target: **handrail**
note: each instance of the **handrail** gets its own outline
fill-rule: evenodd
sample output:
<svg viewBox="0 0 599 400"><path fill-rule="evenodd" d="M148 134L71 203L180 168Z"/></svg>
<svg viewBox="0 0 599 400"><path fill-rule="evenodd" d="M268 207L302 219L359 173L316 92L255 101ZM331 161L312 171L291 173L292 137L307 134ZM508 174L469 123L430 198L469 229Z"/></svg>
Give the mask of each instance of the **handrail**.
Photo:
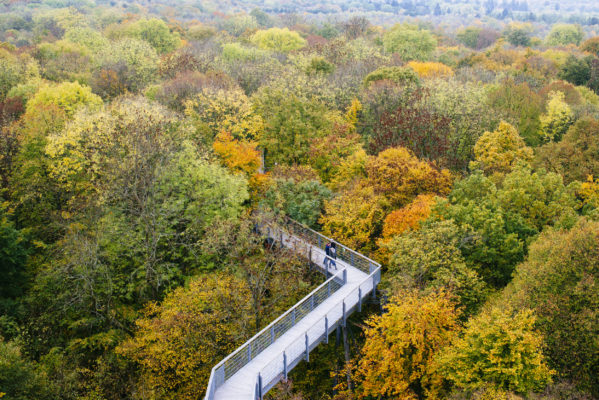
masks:
<svg viewBox="0 0 599 400"><path fill-rule="evenodd" d="M344 245L338 241L328 237L319 232L316 231L304 224L298 221L288 218L286 218L286 223L291 224L298 225L304 229L308 230L317 235L327 240L328 241L337 243L344 248L344 250L351 252L367 260L373 264L380 267L382 265L363 254L358 252Z"/></svg>

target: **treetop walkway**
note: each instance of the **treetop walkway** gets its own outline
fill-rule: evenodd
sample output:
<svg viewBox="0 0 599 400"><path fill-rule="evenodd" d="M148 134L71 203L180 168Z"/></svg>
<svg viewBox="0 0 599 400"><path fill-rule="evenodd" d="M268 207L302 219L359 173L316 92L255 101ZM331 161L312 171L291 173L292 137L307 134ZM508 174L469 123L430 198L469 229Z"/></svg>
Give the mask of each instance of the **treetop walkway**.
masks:
<svg viewBox="0 0 599 400"><path fill-rule="evenodd" d="M376 286L380 281L380 264L359 253L337 243L337 257L334 268L330 263L326 263L325 246L331 239L293 220L288 220L286 224L262 229L262 233L272 239L304 256L326 274L327 280L291 308L213 367L204 400L253 400L260 399L282 379L287 379L287 374L303 359L309 361L309 352L322 342L328 343L329 333L339 326L344 326L349 315L356 310L361 311L363 299L376 290Z"/></svg>

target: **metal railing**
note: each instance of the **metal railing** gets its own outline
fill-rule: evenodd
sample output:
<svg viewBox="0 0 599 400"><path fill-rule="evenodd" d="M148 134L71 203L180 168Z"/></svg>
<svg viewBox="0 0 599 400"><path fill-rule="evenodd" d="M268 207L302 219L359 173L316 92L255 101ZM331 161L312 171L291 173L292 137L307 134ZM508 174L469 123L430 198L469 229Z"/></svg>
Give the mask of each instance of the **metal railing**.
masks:
<svg viewBox="0 0 599 400"><path fill-rule="evenodd" d="M236 373L288 331L312 311L347 283L347 270L343 269L329 278L328 266L325 271L327 280L290 309L213 367L207 388L205 400L212 400L217 389ZM323 340L328 340L328 333L356 307L361 308L362 300L367 294L376 290L376 286L380 281L380 265L371 259L337 242L337 258L347 264L369 274L360 284L325 316L324 322L326 326L316 328L317 323L304 333L302 352L298 353L298 344L294 343L286 348L280 371L284 371L285 379L288 371L303 358L297 354L304 354L307 359L309 352ZM283 240L284 236L291 237L303 244L303 249L296 248L300 253L307 252L307 257L312 261L312 246L324 251L324 247L331 239L295 221L289 219L283 224L276 227L267 227L267 236L276 240ZM281 373L265 367L258 375L255 387L255 397L259 398L282 378ZM310 341L315 334L315 329L320 332L316 340Z"/></svg>
<svg viewBox="0 0 599 400"><path fill-rule="evenodd" d="M358 269L368 274L372 273L376 268L380 268L381 265L375 261L318 232L296 221L289 219L287 219L284 226L289 233L302 239L313 246L324 250L327 243L335 242L337 246L337 258Z"/></svg>
<svg viewBox="0 0 599 400"><path fill-rule="evenodd" d="M328 344L328 336L338 325L345 326L347 317L356 309L361 312L363 299L375 290L377 284L380 280L380 267L370 274L353 290L348 294L326 314L305 331L299 338L285 348L281 356L274 359L259 371L256 380L255 399L259 399L280 381L287 378L288 372L303 359L309 362L309 353L323 341Z"/></svg>
<svg viewBox="0 0 599 400"><path fill-rule="evenodd" d="M238 348L215 366L212 370L206 393L206 400L211 400L214 396L215 391L228 379L247 364L280 337L299 322L315 308L322 303L341 288L347 281L347 270L342 270L328 279L322 284L249 340Z"/></svg>

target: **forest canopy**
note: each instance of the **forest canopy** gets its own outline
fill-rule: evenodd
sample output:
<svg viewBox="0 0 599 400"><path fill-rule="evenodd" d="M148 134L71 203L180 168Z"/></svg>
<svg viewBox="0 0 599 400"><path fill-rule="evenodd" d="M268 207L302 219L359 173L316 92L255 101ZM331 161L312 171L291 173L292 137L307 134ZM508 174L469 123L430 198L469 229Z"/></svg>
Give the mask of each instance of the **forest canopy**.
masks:
<svg viewBox="0 0 599 400"><path fill-rule="evenodd" d="M482 1L269 1L261 0L143 1L60 0L0 3L0 398L8 400L150 400L203 398L212 367L324 281L304 257L266 239L259 228L291 218L382 264L382 280L377 289L338 331L264 398L273 400L442 399L452 400L591 399L599 397L599 4L595 1L488 0Z"/></svg>

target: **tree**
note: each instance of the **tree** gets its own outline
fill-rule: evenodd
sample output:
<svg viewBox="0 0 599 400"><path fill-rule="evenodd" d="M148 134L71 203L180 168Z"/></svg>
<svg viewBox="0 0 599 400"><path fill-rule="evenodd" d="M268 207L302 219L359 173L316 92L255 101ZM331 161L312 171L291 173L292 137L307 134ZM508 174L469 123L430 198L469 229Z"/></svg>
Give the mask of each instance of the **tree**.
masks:
<svg viewBox="0 0 599 400"><path fill-rule="evenodd" d="M267 166L271 166L276 163L287 164L302 164L308 161L310 154L310 146L314 139L327 136L333 129L334 117L323 103L314 99L310 100L285 90L268 88L253 98L256 111L264 120L264 132L259 143L266 149L266 158Z"/></svg>
<svg viewBox="0 0 599 400"><path fill-rule="evenodd" d="M142 18L126 26L122 35L127 37L134 38L148 42L159 54L169 53L179 47L181 42L178 32L172 32L164 21L154 18L148 19Z"/></svg>
<svg viewBox="0 0 599 400"><path fill-rule="evenodd" d="M325 186L317 180L313 179L307 180L289 179L274 178L274 184L266 191L263 204L276 211L279 211L293 219L311 227L317 227L318 220L324 208L325 201L329 200L332 196L332 192Z"/></svg>
<svg viewBox="0 0 599 400"><path fill-rule="evenodd" d="M546 39L547 44L550 46L564 46L570 44L580 45L581 42L584 36L584 34L580 25L566 24L555 24L552 28Z"/></svg>
<svg viewBox="0 0 599 400"><path fill-rule="evenodd" d="M364 84L367 86L371 83L383 80L387 80L399 85L412 85L417 86L421 83L413 68L392 66L390 67L381 67L368 74L364 80Z"/></svg>
<svg viewBox="0 0 599 400"><path fill-rule="evenodd" d="M0 208L0 307L3 313L8 313L3 304L5 299L14 299L22 295L27 276L25 269L25 264L30 251L26 232L16 229L13 222L8 218L9 216L3 208Z"/></svg>
<svg viewBox="0 0 599 400"><path fill-rule="evenodd" d="M428 218L431 212L431 207L436 201L436 196L429 194L419 194L412 202L405 206L392 212L385 218L382 235L384 239L390 239L394 236L402 233L408 230L417 230L420 228L420 224Z"/></svg>
<svg viewBox="0 0 599 400"><path fill-rule="evenodd" d="M558 73L558 77L575 85L586 85L591 78L591 69L590 60L587 58L578 58L573 55L569 55L565 62L561 67Z"/></svg>
<svg viewBox="0 0 599 400"><path fill-rule="evenodd" d="M38 365L28 360L24 357L18 344L14 342L6 342L2 340L0 343L0 386L2 390L0 394L8 400L27 400L33 398L43 400L53 400L59 398L53 390L53 385L49 380L47 375L42 372Z"/></svg>
<svg viewBox="0 0 599 400"><path fill-rule="evenodd" d="M221 132L229 132L233 138L254 141L258 141L262 138L265 127L263 117L252 108L252 103L240 88L225 80L221 81L217 78L206 84L197 95L185 103L185 113L192 117L196 126L205 132L203 138L207 144L211 143L214 137Z"/></svg>
<svg viewBox="0 0 599 400"><path fill-rule="evenodd" d="M491 286L498 287L503 287L509 282L513 268L524 256L524 244L518 233L523 236L531 232L522 228L520 224L511 225L502 211L493 200L497 190L494 184L480 173L474 173L469 177L456 183L447 201L439 201L433 212L437 219L453 219L458 226L463 227L462 240L460 248L468 266L475 270L484 281ZM518 229L525 231L516 233Z"/></svg>
<svg viewBox="0 0 599 400"><path fill-rule="evenodd" d="M371 158L366 165L367 178L366 184L374 189L375 193L382 195L387 199L390 208L398 208L406 205L414 199L418 194L437 194L443 196L448 194L453 180L448 170L440 170L428 162L420 160L405 148L398 147L388 149L382 152L376 157Z"/></svg>
<svg viewBox="0 0 599 400"><path fill-rule="evenodd" d="M339 195L326 202L323 214L319 221L322 226L323 234L334 238L350 248L365 252L374 251L376 239L380 234L385 213L385 200L383 196L377 195L372 187L364 184L357 184Z"/></svg>
<svg viewBox="0 0 599 400"><path fill-rule="evenodd" d="M243 140L235 140L229 132L223 131L217 135L213 144L213 148L223 161L224 165L228 167L233 172L243 172L249 175L257 173L261 163L261 155L257 148L256 142Z"/></svg>
<svg viewBox="0 0 599 400"><path fill-rule="evenodd" d="M442 375L453 382L459 387L469 389L480 389L490 384L500 389L509 390L524 394L530 391L540 391L549 383L554 372L547 365L542 352L544 344L542 335L535 329L536 318L532 310L524 309L516 312L509 309L493 308L489 311L484 311L469 321L462 335L453 342L442 354L439 359Z"/></svg>
<svg viewBox="0 0 599 400"><path fill-rule="evenodd" d="M300 49L306 46L307 42L295 31L291 31L287 28L275 28L277 27L265 30L261 30L252 35L251 42L260 48L279 52L283 53L287 53L291 51Z"/></svg>
<svg viewBox="0 0 599 400"><path fill-rule="evenodd" d="M409 399L414 398L436 398L442 395L444 390L444 379L440 373L436 359L441 349L450 343L451 338L458 329L457 319L459 315L450 296L443 291L422 295L412 291L397 293L387 305L385 315L372 317L368 320L365 332L365 343L354 363L353 376L355 383L355 391L359 398L384 397Z"/></svg>
<svg viewBox="0 0 599 400"><path fill-rule="evenodd" d="M444 78L448 77L453 76L454 73L452 68L442 63L436 62L426 62L410 61L407 65L411 68L417 73L420 78Z"/></svg>
<svg viewBox="0 0 599 400"><path fill-rule="evenodd" d="M530 33L531 35L531 27L528 25L521 25L511 24L504 32L504 36L507 38L508 42L514 46L530 46L531 42Z"/></svg>
<svg viewBox="0 0 599 400"><path fill-rule="evenodd" d="M188 287L176 289L160 304L149 304L144 317L136 321L136 335L118 347L117 352L134 360L140 365L142 372L143 386L166 399L196 399L204 394L212 366L247 338L250 325L248 318L251 314L250 303L250 294L243 281L229 275L218 274L208 277L199 277L190 281Z"/></svg>
<svg viewBox="0 0 599 400"><path fill-rule="evenodd" d="M558 371L559 376L570 380L583 390L587 390L595 396L599 394L599 384L597 372L599 367L599 355L596 331L599 321L598 307L599 299L596 283L598 278L599 252L599 223L581 219L571 230L546 230L531 246L527 261L517 267L513 282L502 293L500 306L508 305L517 308L533 308L538 317L536 324L545 337L546 353L552 367Z"/></svg>
<svg viewBox="0 0 599 400"><path fill-rule="evenodd" d="M99 108L103 103L100 97L92 93L91 89L87 86L83 86L76 82L65 82L55 85L48 85L42 86L32 98L27 102L27 114L35 113L37 108L41 106L55 106L64 111L67 117L72 117L77 110L84 107Z"/></svg>
<svg viewBox="0 0 599 400"><path fill-rule="evenodd" d="M559 142L551 142L538 149L536 157L535 164L543 167L549 171L557 173L563 176L566 184L568 184L575 180L582 181L586 180L588 176L599 176L599 124L596 120L589 118L584 118L579 120L573 125Z"/></svg>
<svg viewBox="0 0 599 400"><path fill-rule="evenodd" d="M372 152L376 153L392 147L402 146L412 150L417 157L432 161L436 161L444 165L454 161L449 159L450 141L450 119L428 105L429 91L425 89L420 89L410 96L405 103L393 110L382 114L380 119L374 128L374 132L370 139L370 148Z"/></svg>
<svg viewBox="0 0 599 400"><path fill-rule="evenodd" d="M493 88L489 91L488 98L486 103L492 108L494 114L499 118L515 126L522 137L528 146L535 146L540 144L541 140L539 133L540 125L540 116L542 112L542 100L540 96L530 89L529 85L525 82L518 84L512 80L507 80L498 86Z"/></svg>
<svg viewBox="0 0 599 400"><path fill-rule="evenodd" d="M540 117L541 127L540 125L542 141L547 142L555 142L560 141L562 137L567 131L570 126L573 122L573 117L571 109L564 101L564 94L561 92L552 92L547 103L547 112Z"/></svg>
<svg viewBox="0 0 599 400"><path fill-rule="evenodd" d="M590 38L585 41L580 45L580 49L584 51L588 52L596 56L599 56L599 36L595 36L595 37Z"/></svg>
<svg viewBox="0 0 599 400"><path fill-rule="evenodd" d="M67 30L64 35L63 39L75 44L83 46L92 53L96 53L101 51L109 45L109 41L99 32L93 29L85 27L76 27Z"/></svg>
<svg viewBox="0 0 599 400"><path fill-rule="evenodd" d="M408 231L396 236L384 246L390 254L388 268L392 288L401 288L425 290L438 290L442 288L455 296L458 303L463 306L466 315L471 315L482 303L486 295L486 286L476 272L467 266L460 249L460 243L464 235L458 227L452 220L429 223L425 223L421 229L413 231Z"/></svg>
<svg viewBox="0 0 599 400"><path fill-rule="evenodd" d="M437 41L430 31L420 29L416 26L407 24L397 24L383 35L383 43L386 51L390 53L398 53L402 60L407 61L413 60L426 61L430 58L437 45Z"/></svg>
<svg viewBox="0 0 599 400"><path fill-rule="evenodd" d="M530 162L533 156L533 151L524 142L514 127L507 123L502 121L494 132L485 132L479 139L474 147L475 161L470 163L470 168L475 169L480 168L488 174L499 175L509 173L516 164L521 161Z"/></svg>
<svg viewBox="0 0 599 400"><path fill-rule="evenodd" d="M122 39L112 43L99 54L99 63L100 67L95 73L96 78L104 71L108 73L112 72L119 85L132 92L137 92L155 80L158 67L159 58L155 49L145 41L137 39Z"/></svg>
<svg viewBox="0 0 599 400"><path fill-rule="evenodd" d="M483 28L473 27L468 27L457 32L457 38L465 45L473 49L477 49L478 42L480 33Z"/></svg>

